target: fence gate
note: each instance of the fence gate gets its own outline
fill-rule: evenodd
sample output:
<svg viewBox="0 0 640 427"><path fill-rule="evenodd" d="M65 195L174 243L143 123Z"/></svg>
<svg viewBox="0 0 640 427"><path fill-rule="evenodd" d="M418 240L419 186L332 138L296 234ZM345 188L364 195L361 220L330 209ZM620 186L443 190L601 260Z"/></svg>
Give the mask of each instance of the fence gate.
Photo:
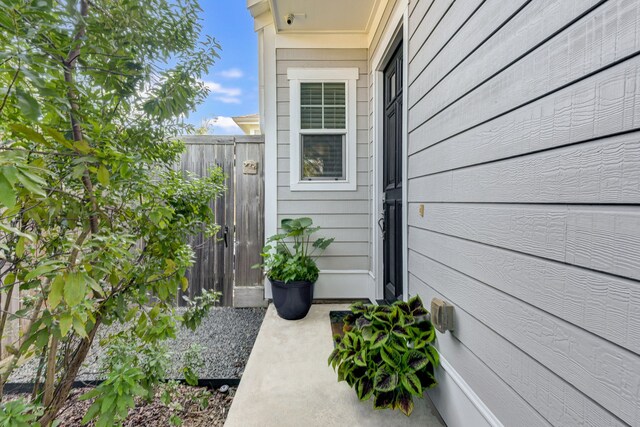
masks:
<svg viewBox="0 0 640 427"><path fill-rule="evenodd" d="M219 305L242 307L264 305L262 271L250 267L260 262L260 253L264 243L264 174L263 170L264 140L263 136L217 136L205 135L181 137L187 145L181 161L180 169L202 176L212 167L220 166L226 176L226 192L210 202L215 214L215 219L220 228L218 234L212 238L205 238L201 234L190 239L196 258L195 264L187 273L190 285L187 295L191 297L199 294L203 289L219 291L223 294ZM178 305L184 305L183 299L179 298Z"/></svg>

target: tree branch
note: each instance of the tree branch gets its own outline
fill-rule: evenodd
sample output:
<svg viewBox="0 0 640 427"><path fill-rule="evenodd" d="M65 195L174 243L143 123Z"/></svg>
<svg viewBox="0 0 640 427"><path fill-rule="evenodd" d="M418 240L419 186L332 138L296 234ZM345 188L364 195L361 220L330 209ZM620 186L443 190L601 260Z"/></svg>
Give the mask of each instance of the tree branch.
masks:
<svg viewBox="0 0 640 427"><path fill-rule="evenodd" d="M20 60L18 60L18 67L9 86L5 95L2 103L0 106L0 114L2 114L2 112L5 106L8 99L10 93L16 81L18 76L21 71L21 67Z"/></svg>

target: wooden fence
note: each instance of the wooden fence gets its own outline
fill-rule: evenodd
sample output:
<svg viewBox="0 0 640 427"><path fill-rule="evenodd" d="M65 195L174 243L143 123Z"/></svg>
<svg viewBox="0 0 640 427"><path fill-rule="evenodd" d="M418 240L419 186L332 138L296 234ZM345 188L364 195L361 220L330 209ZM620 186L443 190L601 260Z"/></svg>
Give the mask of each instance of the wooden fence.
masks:
<svg viewBox="0 0 640 427"><path fill-rule="evenodd" d="M190 242L196 251L196 262L187 274L190 284L188 292L189 297L199 294L203 289L222 291L221 305L241 307L263 305L262 270L250 268L261 261L260 253L264 243L264 173L263 169L264 143L264 136L218 136L204 135L183 137L187 148L180 165L181 169L202 176L212 167L220 166L226 175L226 192L210 203L215 213L216 223L220 226L220 230L215 238L204 239L202 235L194 237ZM181 297L178 304L184 303Z"/></svg>
<svg viewBox="0 0 640 427"><path fill-rule="evenodd" d="M262 169L264 150L264 138L260 136L188 136L183 138L187 144L180 166L182 170L187 170L201 176L211 167L221 166L226 175L226 192L212 202L217 224L221 225L221 230L215 238L204 239L202 235L192 238L190 242L195 246L196 262L188 272L190 283L188 296L195 296L205 289L221 291L223 295L220 305L241 307L265 305L262 271L250 267L260 262L260 253L264 243L264 173ZM7 321L4 336L0 338L0 360L7 355L3 345L19 341L28 321L24 319ZM9 313L16 313L21 307L20 294L17 288L0 296L0 306ZM7 268L0 260L0 269ZM179 297L179 305L184 302Z"/></svg>

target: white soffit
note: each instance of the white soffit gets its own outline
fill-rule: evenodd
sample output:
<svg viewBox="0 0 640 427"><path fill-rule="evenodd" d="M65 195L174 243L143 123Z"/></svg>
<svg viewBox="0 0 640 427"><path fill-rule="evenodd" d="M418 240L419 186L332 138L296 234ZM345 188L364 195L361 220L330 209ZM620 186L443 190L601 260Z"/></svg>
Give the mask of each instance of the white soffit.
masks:
<svg viewBox="0 0 640 427"><path fill-rule="evenodd" d="M368 33L378 9L383 2L382 0L269 0L277 32L285 34L290 33ZM287 24L287 18L290 14L294 16L292 24Z"/></svg>

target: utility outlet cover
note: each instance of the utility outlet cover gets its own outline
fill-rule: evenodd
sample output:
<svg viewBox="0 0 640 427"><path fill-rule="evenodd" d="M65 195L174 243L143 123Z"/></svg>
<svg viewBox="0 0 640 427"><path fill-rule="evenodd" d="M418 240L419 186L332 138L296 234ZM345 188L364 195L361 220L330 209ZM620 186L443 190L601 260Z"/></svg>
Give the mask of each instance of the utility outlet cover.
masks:
<svg viewBox="0 0 640 427"><path fill-rule="evenodd" d="M454 319L453 306L445 301L434 297L431 302L431 321L434 326L439 332L444 333L447 331L452 331L454 328Z"/></svg>
<svg viewBox="0 0 640 427"><path fill-rule="evenodd" d="M243 174L248 174L253 175L257 174L258 166L258 162L254 160L248 160L243 162Z"/></svg>

